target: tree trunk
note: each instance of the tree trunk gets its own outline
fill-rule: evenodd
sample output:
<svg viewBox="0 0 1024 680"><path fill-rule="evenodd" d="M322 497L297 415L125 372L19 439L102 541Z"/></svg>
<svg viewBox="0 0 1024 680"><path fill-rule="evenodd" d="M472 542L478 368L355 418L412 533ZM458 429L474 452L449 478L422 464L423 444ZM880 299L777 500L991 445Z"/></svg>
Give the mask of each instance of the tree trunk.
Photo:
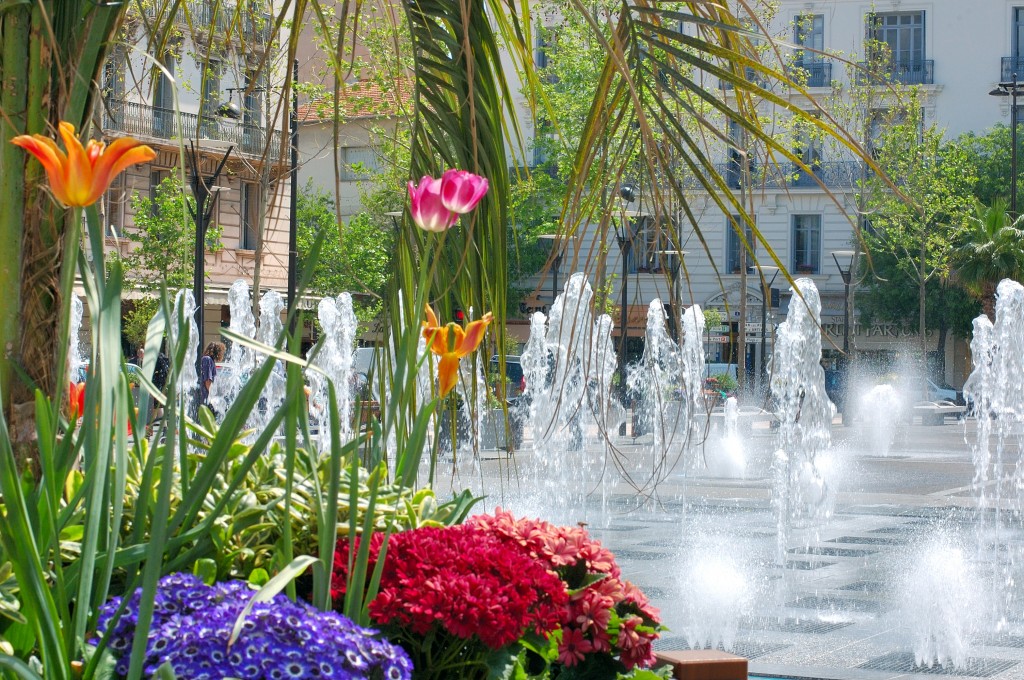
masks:
<svg viewBox="0 0 1024 680"><path fill-rule="evenodd" d="M0 90L0 110L4 110L5 122L0 133L0 187L5 205L0 215L0 290L0 391L13 445L20 464L35 456L34 389L59 398L67 367L58 365L60 330L65 323L60 279L65 257L63 242L67 228L82 228L67 222L68 214L44 190L46 176L40 164L9 142L17 134L53 135L62 119L75 125L80 134L90 119L95 86L105 58L107 45L123 16L124 6L106 7L87 0L42 0L29 4L14 4L0 12L0 68L5 83Z"/></svg>
<svg viewBox="0 0 1024 680"><path fill-rule="evenodd" d="M994 323L995 319L996 286L990 282L985 282L981 298L982 309L984 314Z"/></svg>

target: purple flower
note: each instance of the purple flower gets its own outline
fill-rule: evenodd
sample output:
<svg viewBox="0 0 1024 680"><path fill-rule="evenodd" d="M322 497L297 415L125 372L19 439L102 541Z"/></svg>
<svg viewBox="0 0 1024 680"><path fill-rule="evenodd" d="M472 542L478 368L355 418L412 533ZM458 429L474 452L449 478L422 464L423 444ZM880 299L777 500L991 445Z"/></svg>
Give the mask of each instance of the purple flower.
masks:
<svg viewBox="0 0 1024 680"><path fill-rule="evenodd" d="M237 580L208 586L189 574L172 574L160 580L156 596L154 614L143 663L145 675L152 675L163 663L169 663L180 680L218 679L227 676L248 680L307 678L344 679L380 676L402 680L411 678L412 666L403 649L374 637L377 631L361 628L340 614L319 611L305 603L293 603L284 594L252 607L239 638L229 647L228 642L234 623L254 592L248 584ZM110 631L109 648L116 660L115 671L121 678L127 675L142 589L130 595L122 615ZM106 633L122 599L117 597L100 608L96 637Z"/></svg>

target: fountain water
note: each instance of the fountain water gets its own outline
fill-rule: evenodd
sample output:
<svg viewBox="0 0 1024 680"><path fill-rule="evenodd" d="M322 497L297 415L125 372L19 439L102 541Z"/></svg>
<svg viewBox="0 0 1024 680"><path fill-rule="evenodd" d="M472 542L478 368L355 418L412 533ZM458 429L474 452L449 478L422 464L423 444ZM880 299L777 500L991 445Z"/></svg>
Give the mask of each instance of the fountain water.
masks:
<svg viewBox="0 0 1024 680"><path fill-rule="evenodd" d="M187 289L182 289L176 294L172 312L172 318L169 328L168 336L169 342L169 355L174 356L180 342L185 342L187 347L185 355L186 359L180 371L174 384L174 393L178 400L190 408L194 398L194 393L199 390L198 375L195 362L190 359L197 356L199 341L199 337L195 320L195 312L196 306L192 291ZM180 338L178 320L184 318L188 332L187 338Z"/></svg>
<svg viewBox="0 0 1024 680"><path fill-rule="evenodd" d="M225 414L257 365L258 358L251 349L240 343L232 343L226 354L224 362L227 370L220 370L210 390L210 402L216 413ZM256 322L251 310L250 288L246 281L239 279L234 282L228 292L230 315L229 330L247 338L254 338L256 333Z"/></svg>
<svg viewBox="0 0 1024 680"><path fill-rule="evenodd" d="M318 304L318 317L324 336L323 344L313 363L321 369L324 375L314 371L308 373L310 389L309 405L310 421L318 427L322 439L325 443L329 440L331 428L337 428L342 434L343 441L351 438L353 409L353 372L357 323L350 293L341 293L335 298L326 297ZM328 378L334 385L339 423L329 423L329 399Z"/></svg>
<svg viewBox="0 0 1024 680"><path fill-rule="evenodd" d="M863 428L869 452L873 455L885 456L889 454L893 441L903 417L903 401L895 389L889 384L875 386L860 399L859 414L864 424Z"/></svg>
<svg viewBox="0 0 1024 680"><path fill-rule="evenodd" d="M283 330L281 315L285 307L283 298L277 291L272 290L265 292L260 301L260 321L257 333L256 339L265 344L274 346ZM286 384L286 377L284 369L280 362L275 360L275 366L262 392L260 400L260 408L252 414L259 421L255 424L260 430L265 423L267 416L279 409L284 399Z"/></svg>
<svg viewBox="0 0 1024 680"><path fill-rule="evenodd" d="M736 557L746 551L732 539L721 535L702 535L687 547L678 576L679 590L687 595L681 601L681 618L676 627L684 636L689 647L734 649L741 619L752 614L756 594L748 567Z"/></svg>
<svg viewBox="0 0 1024 680"><path fill-rule="evenodd" d="M825 392L823 370L821 366L820 297L814 282L807 277L796 280L796 288L786 320L779 328L770 388L778 404L777 411L780 419L779 446L774 462L773 502L776 506L778 561L783 564L793 528L813 526L830 516L834 500L834 492L822 473L821 458L831 446L830 430L833 408Z"/></svg>
<svg viewBox="0 0 1024 680"><path fill-rule="evenodd" d="M71 299L71 316L69 325L68 372L70 382L79 382L79 371L84 362L82 355L80 333L84 311L83 303L77 295L73 295Z"/></svg>

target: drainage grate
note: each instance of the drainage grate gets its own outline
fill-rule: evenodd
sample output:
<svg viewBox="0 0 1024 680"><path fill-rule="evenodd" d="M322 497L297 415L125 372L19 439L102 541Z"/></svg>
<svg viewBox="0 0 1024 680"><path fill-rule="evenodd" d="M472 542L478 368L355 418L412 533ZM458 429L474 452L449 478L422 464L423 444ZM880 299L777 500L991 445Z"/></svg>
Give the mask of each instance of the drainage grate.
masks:
<svg viewBox="0 0 1024 680"><path fill-rule="evenodd" d="M885 582L879 581L862 580L847 584L837 589L841 590L875 594L879 593L883 593L888 591L888 586Z"/></svg>
<svg viewBox="0 0 1024 680"><path fill-rule="evenodd" d="M811 560L803 560L791 559L786 562L785 568L789 569L804 570L814 570L834 565L834 562L830 562Z"/></svg>
<svg viewBox="0 0 1024 680"><path fill-rule="evenodd" d="M664 552L657 552L625 549L615 551L615 557L620 560L654 561L671 557L670 553Z"/></svg>
<svg viewBox="0 0 1024 680"><path fill-rule="evenodd" d="M893 652L883 656L872 659L858 666L862 669L921 674L960 676L985 678L994 676L1007 670L1017 665L1018 661L990 658L970 658L963 667L942 666L936 665L930 668L926 666L920 667L915 665L913 653Z"/></svg>
<svg viewBox="0 0 1024 680"><path fill-rule="evenodd" d="M890 526L869 530L868 533L877 534L905 534L916 533L928 526L927 523L914 522Z"/></svg>
<svg viewBox="0 0 1024 680"><path fill-rule="evenodd" d="M790 647L790 644L778 644L759 642L747 640L740 640L735 642L733 648L724 651L751 660ZM657 650L686 650L691 648L684 637L670 637L656 640L653 647Z"/></svg>
<svg viewBox="0 0 1024 680"><path fill-rule="evenodd" d="M979 644L984 646L1008 648L1020 649L1024 649L1024 637L1005 635L995 635L986 637L979 641Z"/></svg>
<svg viewBox="0 0 1024 680"><path fill-rule="evenodd" d="M876 550L841 548L822 546L813 546L809 548L791 548L788 552L795 555L810 555L830 557L863 557L876 554Z"/></svg>
<svg viewBox="0 0 1024 680"><path fill-rule="evenodd" d="M892 546L906 545L906 539L881 536L844 536L834 539L830 539L824 542L831 543L855 544L866 545L894 545Z"/></svg>
<svg viewBox="0 0 1024 680"><path fill-rule="evenodd" d="M818 611L848 611L864 613L877 613L881 611L881 603L874 600L867 600L826 596L806 596L787 603L788 607L817 610Z"/></svg>
<svg viewBox="0 0 1024 680"><path fill-rule="evenodd" d="M827 622L806 618L801 619L793 618L778 619L774 618L764 619L747 619L741 622L740 627L747 630L805 634L828 634L846 627L852 625L852 622Z"/></svg>

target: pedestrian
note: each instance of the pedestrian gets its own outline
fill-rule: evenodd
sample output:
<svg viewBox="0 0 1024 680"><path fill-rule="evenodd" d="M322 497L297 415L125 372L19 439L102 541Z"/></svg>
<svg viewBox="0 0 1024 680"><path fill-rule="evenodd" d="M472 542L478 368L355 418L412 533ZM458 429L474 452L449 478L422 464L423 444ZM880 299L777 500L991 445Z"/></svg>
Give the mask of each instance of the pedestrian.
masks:
<svg viewBox="0 0 1024 680"><path fill-rule="evenodd" d="M216 364L222 361L225 353L225 347L222 343L216 342L210 342L207 346L201 359L200 382L200 386L201 396L200 403L209 406L209 397L210 389L217 373Z"/></svg>
<svg viewBox="0 0 1024 680"><path fill-rule="evenodd" d="M144 348L140 346L137 350L135 358L129 362L141 368L143 365L144 352Z"/></svg>

